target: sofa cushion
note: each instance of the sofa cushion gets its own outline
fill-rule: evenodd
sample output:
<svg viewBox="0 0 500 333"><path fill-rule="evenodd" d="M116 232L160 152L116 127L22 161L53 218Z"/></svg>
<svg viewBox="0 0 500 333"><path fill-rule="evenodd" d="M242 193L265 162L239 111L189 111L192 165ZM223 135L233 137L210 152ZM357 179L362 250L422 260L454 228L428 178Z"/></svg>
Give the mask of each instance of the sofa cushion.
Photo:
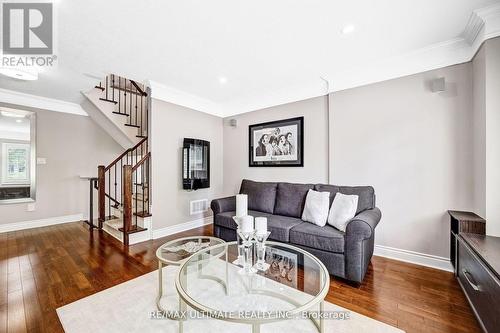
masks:
<svg viewBox="0 0 500 333"><path fill-rule="evenodd" d="M337 192L347 195L358 195L358 201L357 214L368 209L372 209L375 208L375 195L374 188L370 186L356 186L352 187L348 186L342 186L330 185L319 184L315 185L315 191L326 192L326 191L330 192L330 207Z"/></svg>
<svg viewBox="0 0 500 333"><path fill-rule="evenodd" d="M290 230L294 227L300 224L305 223L301 219L295 218L276 215L267 215L268 221L268 229L271 233L269 237L270 240L272 240L289 243L290 241Z"/></svg>
<svg viewBox="0 0 500 333"><path fill-rule="evenodd" d="M328 225L322 227L309 223L305 222L290 229L290 243L335 253L344 253L344 233Z"/></svg>
<svg viewBox="0 0 500 333"><path fill-rule="evenodd" d="M273 214L276 199L277 183L260 182L256 182L248 180L243 180L241 186L240 190L240 194L248 194L248 209L251 210Z"/></svg>
<svg viewBox="0 0 500 333"><path fill-rule="evenodd" d="M268 220L268 229L271 233L269 237L270 240L274 240L282 242L289 242L289 236L290 230L294 227L304 222L300 219L282 216L275 215L254 211L249 210L248 214L255 217L266 217ZM236 230L237 226L232 217L236 215L234 211L232 212L226 212L218 214L214 217L214 224L218 226L230 229Z"/></svg>
<svg viewBox="0 0 500 333"><path fill-rule="evenodd" d="M220 213L214 216L214 224L223 227L235 230L237 229L237 225L234 221L233 217L234 217L236 213L235 211L232 211L228 212ZM256 211L248 210L248 214L255 217L263 216L261 217L268 217L272 215L270 214L264 213Z"/></svg>
<svg viewBox="0 0 500 333"><path fill-rule="evenodd" d="M314 188L314 185L310 184L300 184L282 183L278 183L277 190L276 200L276 204L274 208L274 214L279 215L291 217L300 218L302 215L308 191Z"/></svg>

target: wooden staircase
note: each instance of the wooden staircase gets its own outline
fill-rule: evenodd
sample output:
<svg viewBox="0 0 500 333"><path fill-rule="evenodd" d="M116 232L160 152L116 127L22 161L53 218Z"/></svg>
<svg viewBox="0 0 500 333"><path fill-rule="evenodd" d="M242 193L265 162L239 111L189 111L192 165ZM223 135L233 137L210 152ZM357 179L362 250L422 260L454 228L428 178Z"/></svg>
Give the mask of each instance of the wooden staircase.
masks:
<svg viewBox="0 0 500 333"><path fill-rule="evenodd" d="M132 244L142 238L135 235L146 233L150 226L151 221L150 202L151 196L150 167L151 157L148 138L149 128L149 97L143 85L131 80L111 74L109 75L94 88L100 93L100 102L113 104L115 109L112 113L123 117L123 125L137 130L133 138L137 143L132 147L127 149L108 165L98 167L98 228L102 229L121 241L126 245Z"/></svg>

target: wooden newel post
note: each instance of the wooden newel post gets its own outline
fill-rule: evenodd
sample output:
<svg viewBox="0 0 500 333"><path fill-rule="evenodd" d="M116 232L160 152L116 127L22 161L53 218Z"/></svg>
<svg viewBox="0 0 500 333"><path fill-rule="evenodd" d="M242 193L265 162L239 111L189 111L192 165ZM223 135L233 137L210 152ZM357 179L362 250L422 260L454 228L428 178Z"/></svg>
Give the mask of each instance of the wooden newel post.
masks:
<svg viewBox="0 0 500 333"><path fill-rule="evenodd" d="M129 240L129 232L132 227L132 166L126 164L123 168L123 177L122 181L123 187L123 234L124 244L128 246Z"/></svg>
<svg viewBox="0 0 500 333"><path fill-rule="evenodd" d="M99 229L102 229L103 224L105 220L105 166L100 165L102 166L98 166L98 215L99 213L98 221Z"/></svg>

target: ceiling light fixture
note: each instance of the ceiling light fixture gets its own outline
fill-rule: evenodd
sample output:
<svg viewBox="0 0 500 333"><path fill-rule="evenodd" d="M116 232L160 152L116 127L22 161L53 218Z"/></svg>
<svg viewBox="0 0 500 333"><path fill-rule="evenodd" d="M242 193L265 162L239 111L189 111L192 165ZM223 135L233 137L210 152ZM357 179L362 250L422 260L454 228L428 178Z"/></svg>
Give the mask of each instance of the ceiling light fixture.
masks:
<svg viewBox="0 0 500 333"><path fill-rule="evenodd" d="M38 74L37 72L33 70L13 68L14 67L3 67L1 68L0 69L0 74L1 74L8 77L20 80L33 81L38 79Z"/></svg>
<svg viewBox="0 0 500 333"><path fill-rule="evenodd" d="M351 24L349 25L347 25L342 28L341 32L343 35L347 35L353 33L355 30L355 26Z"/></svg>
<svg viewBox="0 0 500 333"><path fill-rule="evenodd" d="M22 119L16 119L16 123L21 123L22 121Z"/></svg>
<svg viewBox="0 0 500 333"><path fill-rule="evenodd" d="M219 83L222 84L226 84L227 82L227 78L225 77L219 77Z"/></svg>

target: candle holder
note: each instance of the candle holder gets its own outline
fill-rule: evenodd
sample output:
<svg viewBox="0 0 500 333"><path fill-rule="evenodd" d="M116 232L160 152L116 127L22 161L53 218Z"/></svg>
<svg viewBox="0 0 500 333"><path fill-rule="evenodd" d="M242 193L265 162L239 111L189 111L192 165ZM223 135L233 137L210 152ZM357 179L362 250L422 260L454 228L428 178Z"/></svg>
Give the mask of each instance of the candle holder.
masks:
<svg viewBox="0 0 500 333"><path fill-rule="evenodd" d="M239 236L242 240L244 254L243 259L242 269L237 273L248 275L256 273L258 271L252 267L252 255L251 251L253 247L252 241L254 236L254 232L246 232L238 231Z"/></svg>
<svg viewBox="0 0 500 333"><path fill-rule="evenodd" d="M255 269L261 271L267 271L268 268L269 270L270 265L265 262L265 258L266 250L265 242L268 238L271 232L267 232L263 234L256 234L254 238L256 240L257 258L257 263L252 267Z"/></svg>
<svg viewBox="0 0 500 333"><path fill-rule="evenodd" d="M233 264L243 266L244 262L244 257L243 259L244 253L244 247L242 238L240 236L240 231L241 233L240 226L240 217L234 216L233 219L237 225L238 227L236 231L237 235L238 251L238 255L237 259L232 262Z"/></svg>

